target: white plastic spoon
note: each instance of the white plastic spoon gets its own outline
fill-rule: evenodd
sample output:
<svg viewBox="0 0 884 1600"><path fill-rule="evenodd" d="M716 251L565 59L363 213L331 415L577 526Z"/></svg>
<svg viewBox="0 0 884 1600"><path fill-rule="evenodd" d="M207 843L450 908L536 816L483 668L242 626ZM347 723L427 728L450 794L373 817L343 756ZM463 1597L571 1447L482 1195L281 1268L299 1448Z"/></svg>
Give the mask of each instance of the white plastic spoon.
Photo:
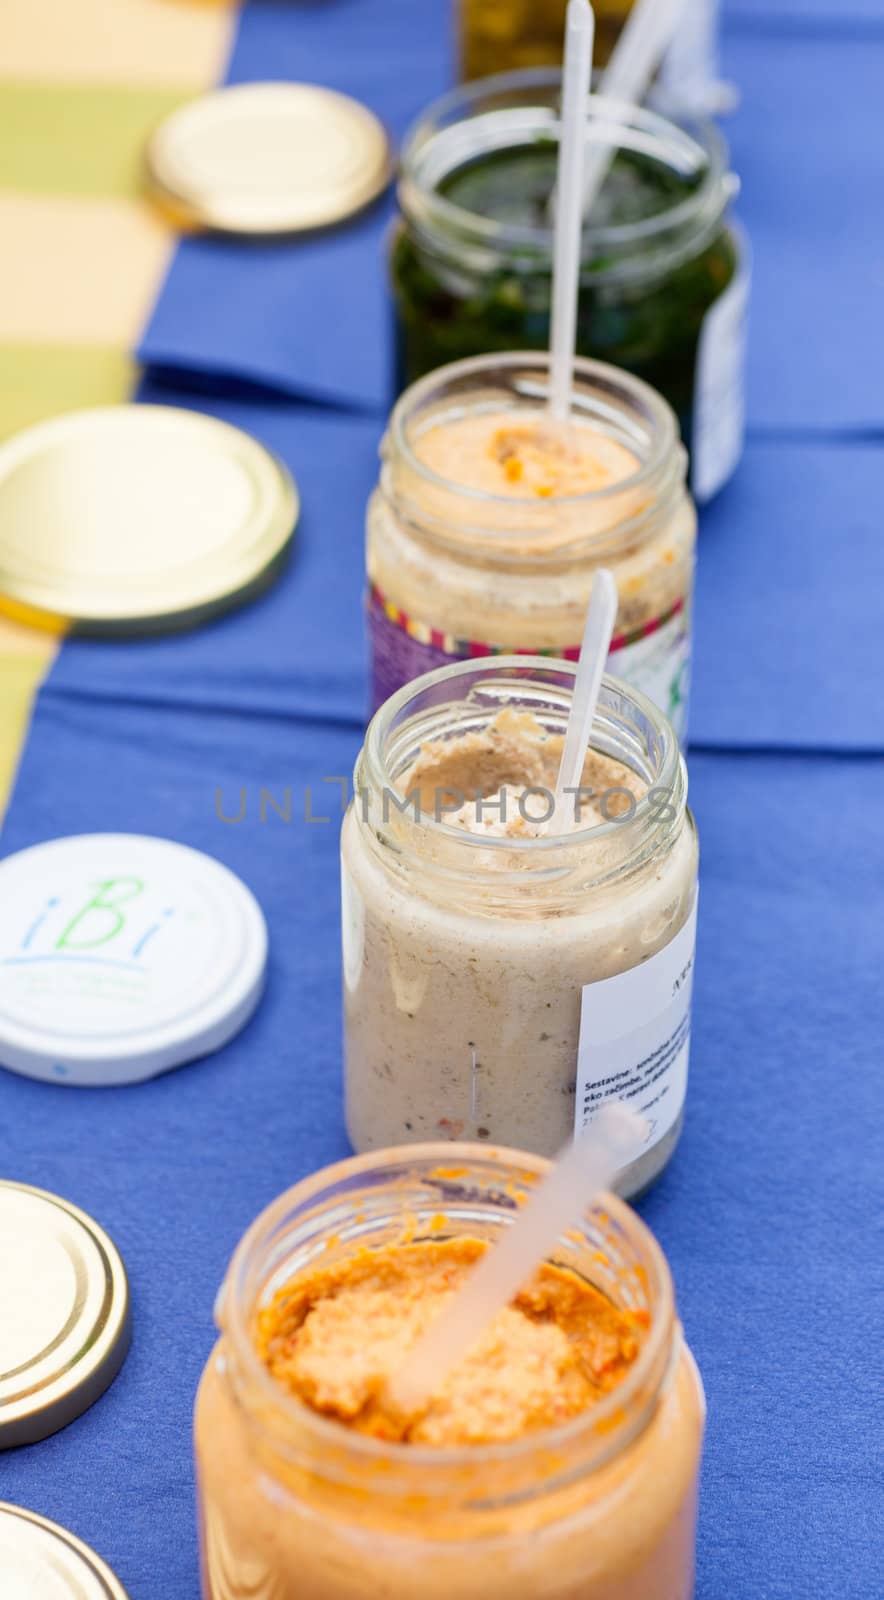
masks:
<svg viewBox="0 0 884 1600"><path fill-rule="evenodd" d="M618 608L618 595L615 581L609 569L601 568L594 573L590 600L556 785L553 817L559 819L557 831L565 831L576 823L578 810L576 801L566 828L562 826L563 814L561 808L566 793L576 791L580 786L587 751L589 747L603 673L609 650Z"/></svg>
<svg viewBox="0 0 884 1600"><path fill-rule="evenodd" d="M569 414L575 346L582 229L582 200L586 146L586 105L590 86L595 23L589 0L569 0L567 12L562 107L557 175L553 251L552 307L551 312L549 413L555 420L566 421Z"/></svg>
<svg viewBox="0 0 884 1600"><path fill-rule="evenodd" d="M644 1119L621 1102L611 1101L599 1108L587 1132L567 1147L516 1220L472 1270L465 1283L415 1345L398 1374L388 1383L388 1401L405 1417L417 1413L433 1393L437 1393L450 1372L468 1352L486 1328L551 1253L562 1233L577 1221L623 1165L624 1157L647 1132Z"/></svg>
<svg viewBox="0 0 884 1600"><path fill-rule="evenodd" d="M635 0L599 85L599 94L605 98L632 106L641 102L667 49L672 42L686 7L687 0ZM600 143L591 146L584 163L581 214L583 220L589 215L616 154L616 146Z"/></svg>

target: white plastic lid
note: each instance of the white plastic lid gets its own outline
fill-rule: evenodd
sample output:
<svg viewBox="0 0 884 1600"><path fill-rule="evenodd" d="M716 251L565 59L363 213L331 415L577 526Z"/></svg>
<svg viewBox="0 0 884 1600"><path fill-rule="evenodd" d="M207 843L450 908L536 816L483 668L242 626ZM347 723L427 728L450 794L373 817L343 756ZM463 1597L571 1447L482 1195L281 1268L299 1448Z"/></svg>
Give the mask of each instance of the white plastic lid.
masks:
<svg viewBox="0 0 884 1600"><path fill-rule="evenodd" d="M239 1031L255 1009L262 991L267 959L267 926L255 898L237 877L213 858L169 840L138 835L94 834L59 839L21 851L0 863L0 1064L35 1079L101 1087L141 1081L219 1048Z"/></svg>
<svg viewBox="0 0 884 1600"><path fill-rule="evenodd" d="M0 1572L3 1600L127 1600L126 1592L110 1568L86 1545L64 1529L35 1513L7 1503L0 1503Z"/></svg>

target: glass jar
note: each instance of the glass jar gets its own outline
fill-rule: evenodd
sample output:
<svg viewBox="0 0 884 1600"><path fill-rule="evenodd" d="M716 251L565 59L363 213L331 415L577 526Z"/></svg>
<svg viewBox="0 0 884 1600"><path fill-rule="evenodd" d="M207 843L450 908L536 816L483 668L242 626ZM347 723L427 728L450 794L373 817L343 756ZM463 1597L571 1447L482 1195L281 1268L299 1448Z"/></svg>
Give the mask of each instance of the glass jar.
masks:
<svg viewBox="0 0 884 1600"><path fill-rule="evenodd" d="M577 328L578 353L603 359L642 378L666 398L675 411L692 460L695 493L707 499L730 477L742 451L745 323L748 294L747 250L726 214L737 184L727 167L727 148L711 123L695 119L676 122L646 108L631 108L591 96L588 138L618 151L585 230ZM428 109L405 141L398 192L401 217L393 230L390 260L396 315L397 380L399 389L442 364L482 353L548 348L552 237L547 208L557 161L560 73L541 70L486 79L444 97Z"/></svg>
<svg viewBox="0 0 884 1600"><path fill-rule="evenodd" d="M563 56L567 0L460 0L462 77L467 80L521 68L560 64ZM711 110L727 107L731 102L718 82L719 0L692 0L661 68L662 82L676 104ZM594 60L597 68L606 64L633 5L633 0L594 0L595 27Z"/></svg>
<svg viewBox="0 0 884 1600"><path fill-rule="evenodd" d="M462 75L464 79L476 79L492 73L542 65L560 64L563 56L567 0L460 0L460 30ZM606 63L634 0L594 0L593 8L595 19L594 60L597 66Z"/></svg>
<svg viewBox="0 0 884 1600"><path fill-rule="evenodd" d="M644 696L605 677L593 731L592 749L637 773L648 791L620 815L613 797L599 799L606 823L518 838L465 831L445 819L466 797L445 787L418 804L407 803L407 774L424 747L487 731L505 708L531 713L542 731L554 736L564 733L576 668L512 656L493 663L463 662L430 674L396 694L372 720L356 767L354 797L341 828L346 1119L356 1151L431 1138L471 1138L554 1155L612 1094L627 1099L648 1117L648 1138L628 1157L613 1187L628 1198L648 1187L669 1160L681 1131L687 1076L698 853L695 825L687 806L687 771L671 726Z"/></svg>
<svg viewBox="0 0 884 1600"><path fill-rule="evenodd" d="M209 1359L197 1397L195 1423L204 1600L468 1600L645 1600L689 1600L693 1592L696 1492L704 1417L702 1385L677 1321L671 1277L660 1247L638 1217L613 1197L603 1199L563 1238L552 1260L581 1274L618 1304L647 1312L651 1323L641 1353L622 1384L589 1412L561 1427L501 1445L437 1449L370 1439L314 1412L279 1387L254 1354L255 1315L278 1287L320 1255L324 1266L359 1248L397 1243L407 1222L414 1237L439 1239L440 1215L448 1235L496 1239L525 1201L546 1163L510 1152L447 1145L386 1152L333 1166L290 1189L256 1220L236 1250L219 1301L220 1339Z"/></svg>
<svg viewBox="0 0 884 1600"><path fill-rule="evenodd" d="M617 583L620 606L608 669L649 696L666 712L683 741L687 730L696 513L685 486L685 455L670 408L641 381L597 362L575 362L572 415L630 453L637 465L631 475L602 489L570 498L515 498L472 490L428 467L420 456L422 434L449 418L505 412L518 419L537 415L547 397L549 365L546 353L475 359L438 370L406 391L394 409L382 450L381 480L367 507L367 555L372 709L376 709L403 684L450 661L514 652L578 659L595 569L608 566Z"/></svg>

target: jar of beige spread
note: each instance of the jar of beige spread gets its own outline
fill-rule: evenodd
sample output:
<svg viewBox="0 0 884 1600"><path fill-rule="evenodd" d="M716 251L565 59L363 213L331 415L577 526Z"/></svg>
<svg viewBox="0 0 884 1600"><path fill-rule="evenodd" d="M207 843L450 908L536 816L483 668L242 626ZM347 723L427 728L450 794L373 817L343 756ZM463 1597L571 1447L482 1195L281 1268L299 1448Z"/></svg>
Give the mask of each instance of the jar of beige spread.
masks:
<svg viewBox="0 0 884 1600"><path fill-rule="evenodd" d="M355 794L341 830L346 1114L350 1138L358 1151L423 1139L470 1138L554 1155L605 1099L618 1096L642 1111L650 1129L617 1178L616 1191L631 1197L651 1183L669 1159L681 1131L687 1076L698 854L684 765L672 727L646 698L614 679L605 678L579 796L571 793L561 822L549 816L576 669L572 664L509 657L493 663L465 662L438 670L397 693L372 720L355 772Z"/></svg>
<svg viewBox="0 0 884 1600"><path fill-rule="evenodd" d="M555 424L545 411L549 361L545 354L514 354L465 360L440 369L408 388L394 409L382 450L381 480L369 503L367 523L368 608L374 709L406 682L449 661L521 652L577 660L595 569L610 567L618 584L619 609L608 669L649 696L670 719L681 741L686 736L696 515L685 485L686 457L672 409L642 381L600 362L576 360L571 421Z"/></svg>
<svg viewBox="0 0 884 1600"><path fill-rule="evenodd" d="M558 1310L530 1283L426 1407L432 1423L387 1438L375 1424L385 1385L421 1322L435 1314L433 1256L470 1257L492 1244L530 1194L547 1163L506 1150L443 1145L380 1152L328 1168L281 1196L250 1228L234 1255L217 1307L221 1333L199 1386L195 1423L204 1600L533 1600L689 1600L693 1593L696 1495L705 1406L698 1373L681 1335L666 1258L639 1217L607 1195L564 1236L542 1272L559 1279ZM570 1398L559 1423L544 1421L541 1390L554 1396L558 1364ZM280 1311L291 1325L283 1342L267 1338L267 1324ZM598 1330L581 1328L583 1297L603 1315ZM390 1260L411 1258L405 1278Z"/></svg>

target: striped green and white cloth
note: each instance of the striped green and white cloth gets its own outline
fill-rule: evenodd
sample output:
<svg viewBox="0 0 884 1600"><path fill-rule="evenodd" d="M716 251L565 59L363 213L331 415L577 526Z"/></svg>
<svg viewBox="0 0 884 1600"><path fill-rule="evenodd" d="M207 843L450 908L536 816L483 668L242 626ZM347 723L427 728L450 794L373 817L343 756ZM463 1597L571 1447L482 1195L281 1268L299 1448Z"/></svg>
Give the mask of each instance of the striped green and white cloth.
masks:
<svg viewBox="0 0 884 1600"><path fill-rule="evenodd" d="M3 0L0 30L0 406L0 439L40 419L78 407L120 402L131 396L137 375L132 356L171 259L176 237L169 226L142 193L142 150L149 131L173 108L221 80L231 45L237 10L234 0ZM59 647L55 637L0 618L0 817L7 802L36 691Z"/></svg>

